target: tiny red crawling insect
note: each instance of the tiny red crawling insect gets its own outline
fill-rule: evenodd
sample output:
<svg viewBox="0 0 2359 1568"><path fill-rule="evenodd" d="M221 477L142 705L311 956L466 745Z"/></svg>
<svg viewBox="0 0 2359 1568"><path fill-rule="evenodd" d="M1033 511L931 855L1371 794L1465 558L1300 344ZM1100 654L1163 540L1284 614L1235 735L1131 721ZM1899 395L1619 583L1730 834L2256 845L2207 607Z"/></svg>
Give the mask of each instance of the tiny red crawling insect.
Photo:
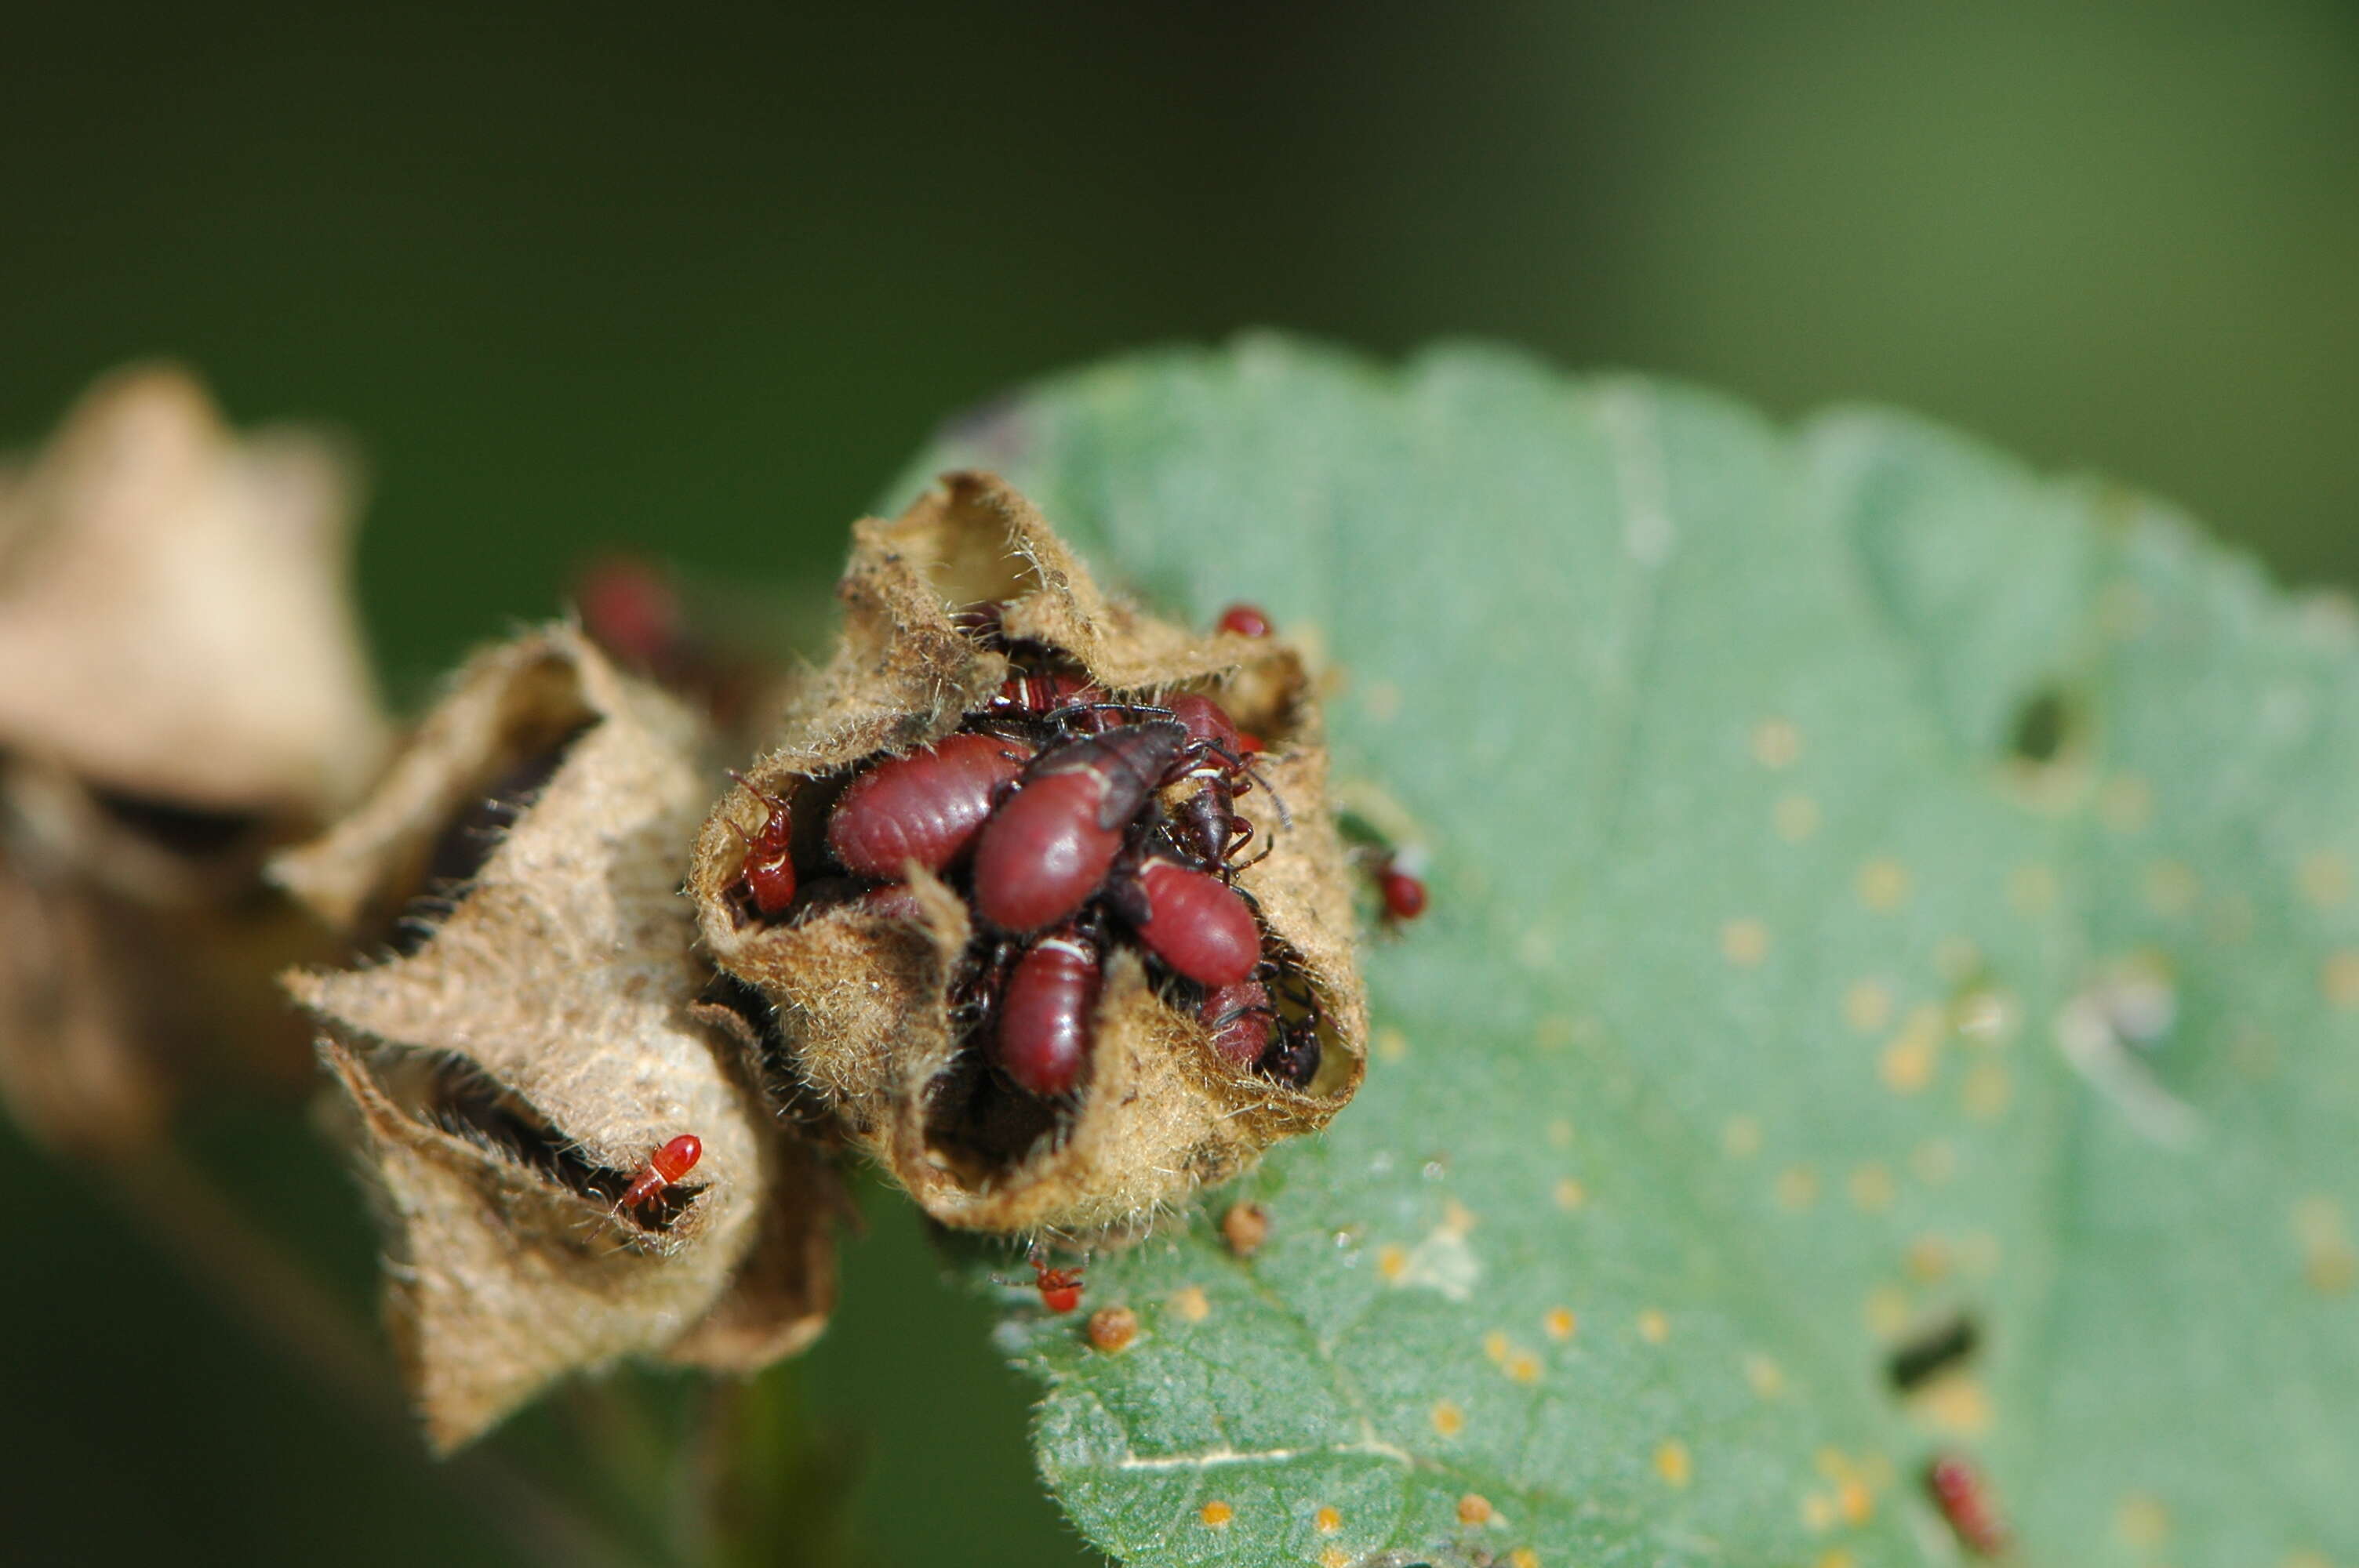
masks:
<svg viewBox="0 0 2359 1568"><path fill-rule="evenodd" d="M1985 1476L1963 1454L1952 1453L1936 1455L1928 1465L1925 1484L1935 1504L1963 1545L1977 1555L1994 1556L2006 1550L2011 1535L1997 1509Z"/></svg>
<svg viewBox="0 0 2359 1568"><path fill-rule="evenodd" d="M855 778L838 799L828 819L827 842L838 860L856 876L898 881L912 860L932 872L945 869L971 848L1001 795L1022 773L1033 752L1020 742L982 733L957 733L924 750L880 762Z"/></svg>
<svg viewBox="0 0 2359 1568"><path fill-rule="evenodd" d="M1376 872L1376 882L1388 916L1395 921L1413 920L1426 909L1428 902L1428 890L1422 880L1400 869L1395 864L1387 863Z"/></svg>
<svg viewBox="0 0 2359 1568"><path fill-rule="evenodd" d="M1045 1098L1065 1094L1077 1083L1087 1056L1103 966L1096 942L1081 930L1069 926L1037 941L1017 958L1001 996L994 1047L1000 1065L1023 1090Z"/></svg>
<svg viewBox="0 0 2359 1568"><path fill-rule="evenodd" d="M617 1212L641 1207L669 1186L682 1180L698 1163L701 1156L701 1141L692 1134L681 1134L652 1151L614 1206Z"/></svg>
<svg viewBox="0 0 2359 1568"><path fill-rule="evenodd" d="M756 914L766 919L774 919L785 913L794 901L797 881L789 852L792 825L788 804L783 798L760 790L734 772L730 775L763 803L766 814L762 827L751 833L731 823L745 844L745 854L736 885Z"/></svg>
<svg viewBox="0 0 2359 1568"><path fill-rule="evenodd" d="M1230 606L1223 612L1217 623L1218 630L1249 637L1263 637L1270 634L1273 628L1266 615L1254 604L1240 602Z"/></svg>
<svg viewBox="0 0 2359 1568"><path fill-rule="evenodd" d="M1036 1250L1028 1260L1035 1271L1034 1288L1038 1292L1044 1309L1056 1314L1068 1314L1077 1309L1083 1292L1083 1270L1080 1267L1053 1270L1048 1267L1045 1257Z"/></svg>

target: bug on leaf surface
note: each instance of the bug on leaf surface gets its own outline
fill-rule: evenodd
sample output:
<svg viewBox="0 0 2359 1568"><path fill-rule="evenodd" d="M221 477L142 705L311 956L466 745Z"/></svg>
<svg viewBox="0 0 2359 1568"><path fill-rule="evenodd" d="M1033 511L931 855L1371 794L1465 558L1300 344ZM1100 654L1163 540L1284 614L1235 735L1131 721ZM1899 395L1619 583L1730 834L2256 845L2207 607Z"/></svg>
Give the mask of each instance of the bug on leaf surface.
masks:
<svg viewBox="0 0 2359 1568"><path fill-rule="evenodd" d="M1422 914L1428 903L1428 889L1421 879L1399 868L1397 864L1388 862L1377 871L1376 882L1387 916L1397 922L1413 919Z"/></svg>
<svg viewBox="0 0 2359 1568"><path fill-rule="evenodd" d="M913 860L929 871L940 871L964 854L981 832L1003 793L1015 784L1033 752L1019 741L983 733L957 733L924 750L878 762L855 778L838 799L829 816L826 840L837 859L856 876L898 881Z"/></svg>
<svg viewBox="0 0 2359 1568"><path fill-rule="evenodd" d="M2011 1538L1985 1476L1969 1458L1958 1453L1938 1454L1929 1463L1926 1472L1926 1487L1935 1504L1963 1546L1979 1555L1996 1555L2006 1550Z"/></svg>
<svg viewBox="0 0 2359 1568"><path fill-rule="evenodd" d="M1034 1288L1038 1292L1044 1309L1056 1314L1068 1314L1077 1309L1083 1292L1083 1270L1078 1266L1068 1269L1049 1269L1044 1255L1036 1249L1027 1259L1035 1271Z"/></svg>
<svg viewBox="0 0 2359 1568"><path fill-rule="evenodd" d="M616 1212L637 1209L682 1179L697 1165L701 1156L701 1140L691 1134L681 1134L652 1151L615 1205Z"/></svg>
<svg viewBox="0 0 2359 1568"><path fill-rule="evenodd" d="M1045 1098L1066 1094L1076 1085L1087 1057L1102 973L1098 942L1079 927L1068 926L1036 942L1017 958L999 997L997 1026L993 1040L996 1058L1010 1078L1027 1093Z"/></svg>
<svg viewBox="0 0 2359 1568"><path fill-rule="evenodd" d="M1217 629L1223 632L1251 637L1265 637L1271 634L1273 628L1269 619L1258 607L1249 603L1241 602L1233 604L1223 611L1217 623Z"/></svg>

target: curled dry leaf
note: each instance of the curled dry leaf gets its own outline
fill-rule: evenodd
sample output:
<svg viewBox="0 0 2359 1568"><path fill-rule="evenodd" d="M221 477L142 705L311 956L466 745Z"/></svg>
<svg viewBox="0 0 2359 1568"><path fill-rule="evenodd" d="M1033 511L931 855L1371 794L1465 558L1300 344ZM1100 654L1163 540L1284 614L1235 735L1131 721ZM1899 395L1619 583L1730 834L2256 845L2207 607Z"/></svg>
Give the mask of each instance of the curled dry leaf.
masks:
<svg viewBox="0 0 2359 1568"><path fill-rule="evenodd" d="M776 1004L778 1065L853 1142L877 1158L938 1221L987 1231L1131 1229L1197 1186L1232 1177L1277 1140L1319 1128L1351 1098L1364 1070L1365 1007L1353 948L1349 871L1329 816L1319 712L1299 656L1279 638L1191 633L1105 594L1029 503L994 476L958 473L898 520L862 522L840 594L848 610L842 647L787 709L781 741L716 807L699 839L690 881L706 945L720 965ZM1234 806L1267 854L1235 871L1235 887L1252 900L1283 1065L1215 1045L1205 986L1176 975L1136 939L1139 917L1107 914L1090 958L1096 995L1083 1020L1088 1052L1069 1088L1027 1094L990 1045L995 998L1023 940L993 930L971 909L972 873L959 861L906 867L905 885L863 890L829 849L828 815L855 775L962 730L994 734L993 699L1029 680L1036 691L1095 690L1119 724L1185 693L1212 697L1265 747ZM800 890L788 908L766 910L749 894L748 855L782 806L792 821L788 849ZM1026 719L1043 755L1077 743L1054 714ZM1096 729L1088 710L1068 709L1075 732ZM1176 812L1180 784L1160 790Z"/></svg>
<svg viewBox="0 0 2359 1568"><path fill-rule="evenodd" d="M150 369L121 373L94 388L43 452L0 482L0 925L10 952L0 972L0 1091L27 1130L55 1144L92 1152L125 1152L153 1136L178 1086L217 1047L292 1082L306 1075L309 1053L268 981L277 968L319 953L317 928L258 885L258 864L272 846L313 831L362 788L382 757L386 732L349 600L349 526L353 488L334 449L290 430L237 439L193 383L176 371Z"/></svg>
<svg viewBox="0 0 2359 1568"><path fill-rule="evenodd" d="M636 1352L747 1370L800 1348L821 1330L832 1292L832 1178L767 1110L753 1058L696 1012L711 978L691 954L691 915L678 892L679 870L707 799L704 735L697 719L659 691L621 675L577 633L557 628L486 652L472 662L365 803L322 838L274 862L273 876L382 960L288 976L288 989L321 1022L325 1057L346 1095L390 1233L389 1314L432 1440L446 1449L478 1434L558 1375Z"/></svg>

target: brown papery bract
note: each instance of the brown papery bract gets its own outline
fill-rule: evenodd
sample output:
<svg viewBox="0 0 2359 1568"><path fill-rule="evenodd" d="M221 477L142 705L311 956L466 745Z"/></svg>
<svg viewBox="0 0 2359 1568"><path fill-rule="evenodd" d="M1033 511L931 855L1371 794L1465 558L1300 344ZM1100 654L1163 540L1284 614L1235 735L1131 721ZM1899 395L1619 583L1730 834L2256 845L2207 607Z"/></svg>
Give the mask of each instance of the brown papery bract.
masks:
<svg viewBox="0 0 2359 1568"><path fill-rule="evenodd" d="M1348 865L1329 816L1320 715L1300 658L1283 638L1192 633L1105 594L1029 503L993 475L955 473L898 520L861 522L840 594L848 613L839 653L788 704L776 745L717 806L698 841L690 881L705 946L723 968L764 994L777 1009L777 1067L854 1144L874 1155L940 1222L988 1232L1131 1233L1198 1186L1234 1176L1277 1140L1319 1128L1349 1100L1364 1071L1365 1007L1354 956ZM1255 762L1263 783L1236 802L1268 854L1242 871L1237 885L1256 902L1268 953L1317 1004L1320 1068L1299 1088L1216 1052L1195 1010L1128 945L1105 960L1089 1060L1071 1098L1041 1100L1010 1089L951 1019L952 990L975 966L975 922L956 886L913 866L908 880L918 917L878 913L859 900L814 901L783 922L760 917L741 893L746 838L766 819L757 791L788 803L800 854L823 871L825 812L858 767L936 742L983 708L1010 674L1010 645L1071 666L1117 703L1149 704L1185 691L1212 696L1268 748Z"/></svg>
<svg viewBox="0 0 2359 1568"><path fill-rule="evenodd" d="M130 1156L154 1140L185 1084L221 1072L308 1085L308 1044L269 982L277 968L326 952L315 925L259 884L258 865L272 847L312 832L356 796L380 764L387 737L349 593L350 519L356 488L334 443L285 429L240 439L186 374L152 367L111 376L87 395L46 449L18 470L0 470L0 1095L27 1130L51 1144L103 1157Z"/></svg>
<svg viewBox="0 0 2359 1568"><path fill-rule="evenodd" d="M557 628L485 652L468 665L366 802L324 838L274 862L275 876L375 957L348 968L292 973L288 987L315 1017L389 1233L388 1314L430 1437L444 1449L470 1440L557 1376L636 1352L745 1371L800 1348L821 1328L834 1291L831 1227L839 1203L832 1173L771 1114L756 1051L701 1009L713 977L691 955L692 916L677 891L679 869L716 776L702 723L678 701L617 671L580 633ZM681 1180L627 1207L620 1200L654 1152L685 1133L701 1141L701 1156Z"/></svg>

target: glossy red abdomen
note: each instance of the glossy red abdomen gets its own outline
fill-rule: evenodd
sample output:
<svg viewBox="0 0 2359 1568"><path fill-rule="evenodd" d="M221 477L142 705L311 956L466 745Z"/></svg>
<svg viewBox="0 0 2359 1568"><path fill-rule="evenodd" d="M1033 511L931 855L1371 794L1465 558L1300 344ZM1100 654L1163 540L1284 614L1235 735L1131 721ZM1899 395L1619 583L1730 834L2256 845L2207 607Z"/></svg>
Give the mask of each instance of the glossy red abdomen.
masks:
<svg viewBox="0 0 2359 1568"><path fill-rule="evenodd" d="M1139 882L1150 903L1151 914L1136 927L1142 941L1181 975L1214 988L1234 985L1250 978L1260 960L1260 933L1255 916L1242 897L1218 878L1165 860L1149 860L1139 873Z"/></svg>
<svg viewBox="0 0 2359 1568"><path fill-rule="evenodd" d="M1019 776L1029 755L1018 743L984 734L964 733L951 735L929 749L878 762L852 782L831 812L826 837L832 853L854 875L898 880L911 860L935 872L952 863L970 848L990 816L998 795Z"/></svg>
<svg viewBox="0 0 2359 1568"><path fill-rule="evenodd" d="M1198 1016L1209 1033L1215 1050L1228 1062L1239 1067L1251 1067L1267 1051L1274 1014L1266 988L1258 980L1248 979L1212 989L1203 1001Z"/></svg>
<svg viewBox="0 0 2359 1568"><path fill-rule="evenodd" d="M1101 975L1100 960L1093 946L1074 935L1060 935L1043 939L1017 959L1002 995L995 1044L1000 1064L1018 1086L1032 1094L1046 1097L1067 1094L1078 1081L1086 1060Z"/></svg>
<svg viewBox="0 0 2359 1568"><path fill-rule="evenodd" d="M1124 832L1189 740L1180 723L1160 720L1124 727L1065 745L1048 753L988 821L976 842L973 870L974 906L986 921L1007 931L1036 931L1071 917L1102 887L1123 841Z"/></svg>

